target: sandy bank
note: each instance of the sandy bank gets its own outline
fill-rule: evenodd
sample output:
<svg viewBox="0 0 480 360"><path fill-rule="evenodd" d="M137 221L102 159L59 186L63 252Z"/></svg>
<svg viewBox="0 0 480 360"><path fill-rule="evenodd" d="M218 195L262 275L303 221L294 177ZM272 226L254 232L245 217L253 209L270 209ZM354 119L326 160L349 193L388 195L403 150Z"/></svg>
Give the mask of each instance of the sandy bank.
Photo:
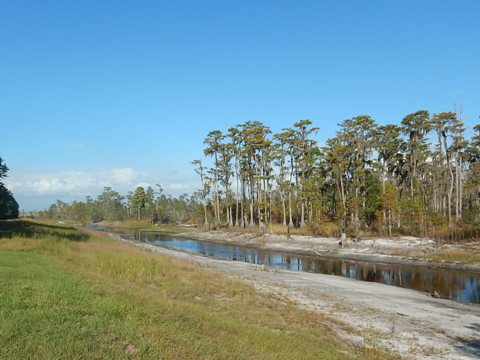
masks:
<svg viewBox="0 0 480 360"><path fill-rule="evenodd" d="M408 264L436 268L454 269L480 272L480 263L473 263L469 264L458 262L434 262L421 259L426 255L442 250L455 250L461 247L454 245L440 245L433 240L410 237L402 237L393 239L377 238L361 240L357 242L349 241L342 248L339 244L339 240L335 238L329 238L293 235L289 238L285 235L269 234L262 235L251 233L209 231L207 232L192 232L176 234L178 236L203 240L213 242L252 247L260 249L303 255L309 255L360 261L394 264Z"/></svg>
<svg viewBox="0 0 480 360"><path fill-rule="evenodd" d="M114 235L109 235L115 239L150 252L167 255L194 263L203 268L250 283L261 291L273 295L285 301L293 302L299 306L324 313L331 319L330 326L343 338L360 346L377 346L411 359L477 359L480 355L480 305L464 305L452 301L432 298L421 292L374 283L363 282L336 276L279 270L271 270L266 267L239 262L222 261L167 249L143 243L138 243L122 239Z"/></svg>

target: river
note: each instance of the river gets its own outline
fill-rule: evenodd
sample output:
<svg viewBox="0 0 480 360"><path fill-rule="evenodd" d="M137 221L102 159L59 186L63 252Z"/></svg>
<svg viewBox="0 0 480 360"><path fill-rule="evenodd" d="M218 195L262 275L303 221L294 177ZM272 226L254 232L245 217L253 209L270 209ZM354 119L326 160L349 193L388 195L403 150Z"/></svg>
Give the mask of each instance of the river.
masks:
<svg viewBox="0 0 480 360"><path fill-rule="evenodd" d="M463 303L480 303L480 273L449 269L438 269L421 266L389 264L347 260L317 256L299 255L234 245L218 243L180 237L170 234L142 231L118 230L114 232L127 240L133 240L222 260L238 261L267 266L271 268L341 276L361 281L375 282L424 292Z"/></svg>

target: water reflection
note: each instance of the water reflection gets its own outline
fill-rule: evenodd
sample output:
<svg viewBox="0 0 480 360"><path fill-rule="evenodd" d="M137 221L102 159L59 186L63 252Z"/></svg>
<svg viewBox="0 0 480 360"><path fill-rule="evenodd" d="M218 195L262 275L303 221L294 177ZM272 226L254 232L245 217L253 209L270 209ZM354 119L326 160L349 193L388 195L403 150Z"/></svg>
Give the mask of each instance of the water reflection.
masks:
<svg viewBox="0 0 480 360"><path fill-rule="evenodd" d="M383 264L307 256L301 256L224 244L220 244L203 241L177 238L171 235L156 233L136 231L120 231L121 236L131 239L171 248L199 254L219 259L245 262L255 264L264 264L273 268L336 275L364 281L375 282L432 293L436 292L442 297L465 303L480 303L480 273L453 270L433 269L416 266Z"/></svg>

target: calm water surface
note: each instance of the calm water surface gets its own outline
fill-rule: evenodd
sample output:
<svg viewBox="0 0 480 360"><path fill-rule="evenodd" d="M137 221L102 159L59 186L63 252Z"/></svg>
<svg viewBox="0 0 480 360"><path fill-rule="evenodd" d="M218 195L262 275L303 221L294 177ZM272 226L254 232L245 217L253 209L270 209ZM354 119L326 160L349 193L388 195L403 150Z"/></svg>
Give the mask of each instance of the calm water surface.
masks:
<svg viewBox="0 0 480 360"><path fill-rule="evenodd" d="M268 251L245 247L177 237L169 234L138 231L128 231L118 230L118 234L127 239L148 243L172 249L184 251L223 260L238 261L269 266L273 268L341 276L363 281L375 282L431 293L437 292L441 297L464 303L480 303L480 273L455 270L433 269L419 266L386 264L326 258L317 256L303 256L273 251Z"/></svg>

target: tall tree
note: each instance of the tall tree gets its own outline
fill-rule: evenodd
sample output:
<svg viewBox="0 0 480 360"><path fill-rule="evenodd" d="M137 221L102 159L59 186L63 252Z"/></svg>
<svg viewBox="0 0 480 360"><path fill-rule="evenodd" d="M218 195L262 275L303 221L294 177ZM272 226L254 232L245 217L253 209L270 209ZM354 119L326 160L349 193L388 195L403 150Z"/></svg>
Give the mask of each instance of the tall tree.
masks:
<svg viewBox="0 0 480 360"><path fill-rule="evenodd" d="M415 191L418 191L418 169L423 165L426 160L428 152L427 136L431 129L431 125L429 112L425 110L420 110L406 116L402 119L403 131L407 137L406 148L408 167L408 175L410 182L410 194L413 198Z"/></svg>
<svg viewBox="0 0 480 360"><path fill-rule="evenodd" d="M232 127L228 129L228 135L232 148L234 159L234 173L236 185L235 202L236 200L235 213L235 226L240 227L238 226L244 227L243 200L243 191L241 193L241 188L243 189L243 185L241 187L243 175L241 171L242 151L242 139L240 130L236 127Z"/></svg>
<svg viewBox="0 0 480 360"><path fill-rule="evenodd" d="M395 187L393 187L396 174L400 174L403 162L403 158L402 149L404 144L401 138L401 127L394 125L388 124L377 127L374 137L374 144L378 157L377 167L379 168L382 186L383 207L382 211L383 217L383 226L388 226L388 230L389 236L392 236L392 213L396 207L396 200L393 196L397 196L397 191L394 191ZM387 181L390 185L387 191Z"/></svg>
<svg viewBox="0 0 480 360"><path fill-rule="evenodd" d="M480 124L474 126L474 133L468 145L466 150L469 167L467 174L466 185L467 205L469 213L470 213L473 221L480 224Z"/></svg>
<svg viewBox="0 0 480 360"><path fill-rule="evenodd" d="M312 169L315 159L313 155L316 146L316 142L310 138L310 136L316 134L320 128L312 127L312 121L308 120L302 120L294 123L294 130L296 158L298 173L298 178L297 185L300 199L301 207L300 227L305 227L305 218L306 204L307 200L305 190L305 184L308 180L308 176Z"/></svg>
<svg viewBox="0 0 480 360"><path fill-rule="evenodd" d="M138 220L141 220L142 216L142 212L144 209L147 201L147 197L145 191L143 187L137 187L132 197L132 207L135 213Z"/></svg>
<svg viewBox="0 0 480 360"><path fill-rule="evenodd" d="M451 154L453 154L453 158L455 170L455 208L456 222L459 223L462 221L463 213L463 202L465 161L467 160L466 148L468 144L464 136L465 130L462 117L462 109L460 109L460 114L454 118L453 122L450 128L450 132L452 136Z"/></svg>
<svg viewBox="0 0 480 360"><path fill-rule="evenodd" d="M214 161L214 165L211 171L213 176L214 194L214 198L215 204L214 208L215 212L215 224L218 225L220 224L220 206L219 183L219 176L220 172L219 165L219 159L220 151L222 144L223 135L221 131L215 130L208 133L204 141L205 147L204 152L205 156L209 156L213 157Z"/></svg>
<svg viewBox="0 0 480 360"><path fill-rule="evenodd" d="M2 180L6 177L9 170L7 166L4 162L0 156L0 219L11 219L19 217L19 208L18 204L13 195L4 185Z"/></svg>
<svg viewBox="0 0 480 360"><path fill-rule="evenodd" d="M432 124L437 133L438 139L438 151L440 159L440 165L443 170L445 187L444 196L446 199L446 210L448 217L448 223L452 225L452 200L455 182L454 174L454 170L452 162L452 148L449 146L448 141L449 133L456 121L456 114L452 112L442 112L444 113L435 114L432 118Z"/></svg>
<svg viewBox="0 0 480 360"><path fill-rule="evenodd" d="M3 179L7 176L8 168L1 157L0 158L0 184L3 184L2 179Z"/></svg>
<svg viewBox="0 0 480 360"><path fill-rule="evenodd" d="M206 229L208 229L208 225L207 202L207 197L209 193L209 186L205 173L205 169L202 164L201 160L195 160L191 163L195 166L195 169L196 173L200 176L200 178L202 186L199 192L204 211L204 225Z"/></svg>
<svg viewBox="0 0 480 360"><path fill-rule="evenodd" d="M329 173L331 181L335 184L334 188L336 190L333 196L336 205L333 215L336 216L338 212L340 213L339 217L340 221L340 227L342 238L346 237L348 221L349 202L350 198L349 192L351 179L350 174L350 158L350 149L348 145L348 140L342 133L337 133L337 136L328 140L323 152L327 166L327 172ZM339 198L338 202L335 201Z"/></svg>
<svg viewBox="0 0 480 360"><path fill-rule="evenodd" d="M258 222L259 228L264 228L264 223L265 209L264 205L266 201L266 185L267 159L266 153L271 143L267 136L271 133L270 129L259 121L249 121L240 125L243 143L243 152L244 156L243 163L245 176L249 198L249 227L255 227L255 217Z"/></svg>
<svg viewBox="0 0 480 360"><path fill-rule="evenodd" d="M18 218L19 214L19 207L17 202L10 191L2 184L0 184L0 219L13 219Z"/></svg>
<svg viewBox="0 0 480 360"><path fill-rule="evenodd" d="M220 176L223 187L225 191L225 197L226 215L227 223L229 227L233 227L232 197L231 184L232 172L231 161L234 156L234 148L232 144L226 143L227 144L222 143L219 153L219 162L218 166L220 171Z"/></svg>
<svg viewBox="0 0 480 360"><path fill-rule="evenodd" d="M287 225L287 213L286 202L288 194L290 193L291 179L289 181L288 175L289 171L289 167L287 163L288 149L289 139L292 137L293 131L289 130L284 130L283 132L275 134L274 138L276 142L274 145L274 158L275 164L278 169L278 173L276 177L276 181L281 202L282 208L282 224L285 228ZM291 220L291 212L289 215ZM291 205L289 210L291 211Z"/></svg>
<svg viewBox="0 0 480 360"><path fill-rule="evenodd" d="M104 187L103 192L98 196L97 200L99 207L101 210L103 219L105 219L109 221L120 220L124 218L124 208L123 203L124 197L110 187Z"/></svg>
<svg viewBox="0 0 480 360"><path fill-rule="evenodd" d="M360 212L364 213L366 206L367 177L371 169L371 156L374 146L374 140L376 124L372 118L366 115L362 115L344 121L340 124L340 137L348 149L347 160L348 158L347 176L349 180L348 183L351 189L347 189L350 197L351 217L353 223L355 227L355 234L358 238L361 224L360 219Z"/></svg>

